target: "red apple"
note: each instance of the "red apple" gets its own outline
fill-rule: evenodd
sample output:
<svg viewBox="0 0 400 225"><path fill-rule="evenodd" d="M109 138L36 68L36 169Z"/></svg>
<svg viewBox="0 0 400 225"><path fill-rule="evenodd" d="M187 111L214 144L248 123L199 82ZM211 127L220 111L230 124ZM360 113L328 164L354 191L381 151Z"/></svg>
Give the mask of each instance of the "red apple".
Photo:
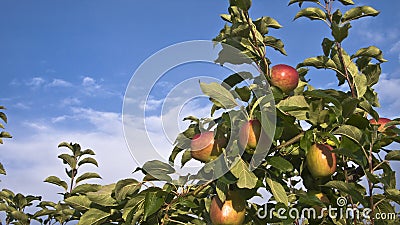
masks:
<svg viewBox="0 0 400 225"><path fill-rule="evenodd" d="M215 140L214 137L214 132L212 131L208 131L200 134L196 134L191 141L191 154L192 158L196 159L202 162L208 162L216 158L221 154L223 145L226 143L226 140Z"/></svg>
<svg viewBox="0 0 400 225"><path fill-rule="evenodd" d="M375 119L371 119L369 120L370 124L377 125L381 125L378 127L378 131L381 132L386 132L384 131L388 128L387 127L385 129L385 125L389 122L391 122L391 120L387 118L379 118L377 122ZM396 126L391 126L389 128L393 128Z"/></svg>
<svg viewBox="0 0 400 225"><path fill-rule="evenodd" d="M274 66L271 68L271 84L279 88L284 92L288 94L289 93L295 89L298 85L299 80L299 76L297 70L294 68L288 65L283 64L279 64Z"/></svg>
<svg viewBox="0 0 400 225"><path fill-rule="evenodd" d="M231 191L227 194L225 202L222 202L217 196L213 196L210 208L210 218L213 224L214 225L241 225L244 223L246 210L246 201L242 198L238 192Z"/></svg>
<svg viewBox="0 0 400 225"><path fill-rule="evenodd" d="M314 178L322 178L330 176L336 171L336 157L335 153L332 152L333 148L329 145L325 144L313 144L307 153L306 158L307 167L311 174Z"/></svg>

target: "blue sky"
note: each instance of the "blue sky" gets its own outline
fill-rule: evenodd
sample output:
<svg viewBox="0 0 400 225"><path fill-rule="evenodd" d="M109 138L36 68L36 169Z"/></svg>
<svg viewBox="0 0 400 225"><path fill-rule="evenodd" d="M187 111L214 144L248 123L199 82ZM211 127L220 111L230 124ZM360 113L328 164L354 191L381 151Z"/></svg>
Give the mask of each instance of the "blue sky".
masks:
<svg viewBox="0 0 400 225"><path fill-rule="evenodd" d="M218 15L227 11L228 1L150 1L106 0L72 2L68 1L0 1L0 77L0 105L6 106L9 119L7 130L15 137L1 146L1 159L10 175L1 178L1 186L27 193L40 194L44 187L51 193L59 190L41 182L48 174L62 175L63 169L57 156L61 151L55 148L60 141L79 142L82 146L96 150L100 166L96 171L103 175L105 183L129 176L136 166L127 149L122 132L121 115L124 92L133 73L144 60L159 50L175 43L193 40L211 40L225 24ZM382 12L377 18L363 19L353 24L349 38L343 45L351 52L359 48L375 45L382 49L388 62L383 65L382 83L377 86L383 108L379 110L383 116L399 117L400 100L397 95L400 84L400 18L398 1L378 1L366 0L358 3L370 5ZM322 22L310 22L304 19L291 21L299 8L295 5L288 7L287 1L277 0L253 1L252 18L268 15L278 20L285 28L270 33L283 40L289 56L282 56L269 49L268 53L273 64L284 63L294 66L305 58L321 54L320 42L330 33ZM330 73L320 70L311 70L309 77L315 87L336 88L335 77ZM201 114L209 111L194 106L187 111ZM190 72L186 69L176 71L177 75Z"/></svg>

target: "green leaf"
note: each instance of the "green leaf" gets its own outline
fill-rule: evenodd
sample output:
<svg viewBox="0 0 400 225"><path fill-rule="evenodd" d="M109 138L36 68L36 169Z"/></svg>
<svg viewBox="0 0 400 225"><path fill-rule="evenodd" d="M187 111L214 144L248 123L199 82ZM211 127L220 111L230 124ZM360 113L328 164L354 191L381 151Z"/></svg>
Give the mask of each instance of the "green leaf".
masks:
<svg viewBox="0 0 400 225"><path fill-rule="evenodd" d="M147 192L145 198L144 207L144 211L143 220L146 221L147 217L150 216L156 212L160 209L164 202L164 197L162 192Z"/></svg>
<svg viewBox="0 0 400 225"><path fill-rule="evenodd" d="M364 110L375 119L378 120L379 118L379 114L376 112L368 101L365 100L359 103L359 107L363 109Z"/></svg>
<svg viewBox="0 0 400 225"><path fill-rule="evenodd" d="M1 112L0 113L0 119L2 119L6 124L7 122L7 117L5 113Z"/></svg>
<svg viewBox="0 0 400 225"><path fill-rule="evenodd" d="M383 54L381 50L375 46L370 46L366 48L362 48L358 50L355 54L350 57L353 58L359 57L363 56L370 57L377 59L380 62L387 62L387 60L383 58Z"/></svg>
<svg viewBox="0 0 400 225"><path fill-rule="evenodd" d="M286 112L295 117L299 120L306 120L307 118L307 114L309 110L309 106L305 99L303 95L296 95L287 98L281 101L277 104L277 108L283 111L284 112Z"/></svg>
<svg viewBox="0 0 400 225"><path fill-rule="evenodd" d="M252 79L253 77L251 73L250 72L246 72L242 71L244 72L239 72L231 75L224 79L222 83L223 83L224 87L225 86L224 84L228 85L229 87L233 87L238 84L247 79Z"/></svg>
<svg viewBox="0 0 400 225"><path fill-rule="evenodd" d="M29 216L24 213L20 211L15 210L17 211L11 211L11 216L15 218L15 219L20 222L15 224L18 224L23 225L27 225L29 221L28 222Z"/></svg>
<svg viewBox="0 0 400 225"><path fill-rule="evenodd" d="M72 207L72 208L77 209L81 211L85 211L90 209L91 208L90 206L92 202L91 202L87 196L83 195L78 195L80 196L72 196L65 199L64 201Z"/></svg>
<svg viewBox="0 0 400 225"><path fill-rule="evenodd" d="M64 164L68 164L70 167L71 168L76 168L76 160L73 156L66 154L61 154L57 157L61 159L62 159Z"/></svg>
<svg viewBox="0 0 400 225"><path fill-rule="evenodd" d="M181 163L181 167L183 167L186 163L192 159L191 152L191 150L187 150L182 154Z"/></svg>
<svg viewBox="0 0 400 225"><path fill-rule="evenodd" d="M273 196L277 202L281 202L282 203L286 206L289 204L288 197L284 188L279 182L275 181L270 178L267 177L265 178L267 183L270 188L273 195Z"/></svg>
<svg viewBox="0 0 400 225"><path fill-rule="evenodd" d="M322 10L319 8L311 7L300 10L295 16L294 19L295 20L301 17L306 17L312 20L320 20L325 21L326 19L326 13Z"/></svg>
<svg viewBox="0 0 400 225"><path fill-rule="evenodd" d="M84 154L91 155L95 155L94 151L90 149L87 149L83 151L82 150L81 155L86 155Z"/></svg>
<svg viewBox="0 0 400 225"><path fill-rule="evenodd" d="M248 11L250 9L252 2L252 0L229 0L231 6L236 6L245 11Z"/></svg>
<svg viewBox="0 0 400 225"><path fill-rule="evenodd" d="M208 84L202 82L201 81L200 86L204 94L215 100L219 102L223 108L228 109L234 108L234 107L238 106L238 105L233 96L228 90L221 85L215 82Z"/></svg>
<svg viewBox="0 0 400 225"><path fill-rule="evenodd" d="M97 163L96 159L95 159L91 157L86 157L88 158L85 158L81 160L78 162L78 166L80 166L84 164L92 164L98 167L98 163Z"/></svg>
<svg viewBox="0 0 400 225"><path fill-rule="evenodd" d="M145 163L142 168L146 175L146 180L161 180L170 182L172 180L170 176L167 174L171 174L175 172L175 169L168 164L160 161L158 160L152 160Z"/></svg>
<svg viewBox="0 0 400 225"><path fill-rule="evenodd" d="M363 135L362 131L358 128L354 126L348 125L344 124L346 125L342 125L332 133L335 135L343 135L351 139L357 143L357 144L361 145L363 139Z"/></svg>
<svg viewBox="0 0 400 225"><path fill-rule="evenodd" d="M328 57L335 42L327 38L324 38L322 44L323 51L325 56Z"/></svg>
<svg viewBox="0 0 400 225"><path fill-rule="evenodd" d="M293 165L287 160L282 157L278 156L273 156L268 160L268 164L274 167L283 172L289 172L293 170Z"/></svg>
<svg viewBox="0 0 400 225"><path fill-rule="evenodd" d="M395 201L398 204L400 204L400 190L394 189L387 189L385 192L386 195L388 199Z"/></svg>
<svg viewBox="0 0 400 225"><path fill-rule="evenodd" d="M83 214L79 220L78 225L96 225L101 224L106 221L109 216L111 216L111 214L107 212L105 212L99 209L95 208L90 208L88 211Z"/></svg>
<svg viewBox="0 0 400 225"><path fill-rule="evenodd" d="M390 151L387 155L386 153L385 160L387 160L400 161L400 150L394 150Z"/></svg>
<svg viewBox="0 0 400 225"><path fill-rule="evenodd" d="M0 137L3 138L12 138L12 136L10 135L11 134L5 131L1 131L3 132L0 132Z"/></svg>
<svg viewBox="0 0 400 225"><path fill-rule="evenodd" d="M345 13L342 18L342 22L347 22L349 21L358 19L362 17L371 16L377 16L379 13L379 11L378 11L373 8L369 6L359 6L361 7L356 7L351 9L346 12Z"/></svg>
<svg viewBox="0 0 400 225"><path fill-rule="evenodd" d="M113 206L117 205L116 201L112 196L113 190L114 190L116 185L114 184L109 184L111 185L106 185L101 187L98 191L94 192L88 192L86 195L90 201L94 202L99 205L106 206Z"/></svg>
<svg viewBox="0 0 400 225"><path fill-rule="evenodd" d="M67 183L64 181L63 181L59 178L55 176L51 176L47 177L44 181L45 182L57 185L58 186L63 187L67 192L68 187Z"/></svg>
<svg viewBox="0 0 400 225"><path fill-rule="evenodd" d="M341 26L335 23L332 23L332 27L331 25L332 31L332 35L336 41L340 43L341 42L348 36L349 30L351 27L352 26L348 23Z"/></svg>
<svg viewBox="0 0 400 225"><path fill-rule="evenodd" d="M298 64L298 67L312 66L318 69L325 68L323 69L328 69L337 70L337 67L334 61L331 59L325 56L318 56L316 57L308 58L303 61L303 62Z"/></svg>
<svg viewBox="0 0 400 225"><path fill-rule="evenodd" d="M264 36L263 41L263 43L267 46L271 47L276 50L280 52L281 54L286 55L287 55L286 50L284 48L284 44L281 40L271 36Z"/></svg>
<svg viewBox="0 0 400 225"><path fill-rule="evenodd" d="M355 184L353 183L346 183L343 181L330 181L324 185L323 186L331 188L334 188L351 196L352 196L353 200L355 201L354 204L358 204L356 202L360 202L362 205L366 206L368 205L366 200L363 197L365 193L360 193L355 186Z"/></svg>
<svg viewBox="0 0 400 225"><path fill-rule="evenodd" d="M229 188L228 184L225 183L218 180L217 179L216 186L216 190L218 197L221 201L221 202L225 202L226 198L226 193L228 193Z"/></svg>
<svg viewBox="0 0 400 225"><path fill-rule="evenodd" d="M0 163L0 174L6 175L6 171L2 163Z"/></svg>
<svg viewBox="0 0 400 225"><path fill-rule="evenodd" d="M239 94L240 99L243 101L248 102L251 96L251 91L249 87L248 86L244 86L242 87L237 87L233 90L235 91L238 96Z"/></svg>
<svg viewBox="0 0 400 225"><path fill-rule="evenodd" d="M300 4L304 2L317 2L320 0L290 0L289 4L287 5L290 5L296 3L300 3Z"/></svg>
<svg viewBox="0 0 400 225"><path fill-rule="evenodd" d="M137 193L140 189L142 185L141 184L141 183L134 179L124 179L122 180L121 180L116 183L115 192L115 198L119 201L125 200L127 196L130 196Z"/></svg>
<svg viewBox="0 0 400 225"><path fill-rule="evenodd" d="M85 173L80 176L76 179L76 183L78 183L84 180L96 178L102 179L101 176L96 173L90 172L86 172L88 173Z"/></svg>
<svg viewBox="0 0 400 225"><path fill-rule="evenodd" d="M161 171L167 174L171 174L175 172L175 169L168 164L160 161L158 160L152 160L147 162L143 165L142 169L147 172L154 171Z"/></svg>
<svg viewBox="0 0 400 225"><path fill-rule="evenodd" d="M71 151L73 148L72 143L62 142L58 145L58 148L62 147L66 147L70 149Z"/></svg>
<svg viewBox="0 0 400 225"><path fill-rule="evenodd" d="M246 188L251 189L255 187L257 183L258 178L257 177L253 172L249 170L249 168L245 162L239 157L237 157L234 162L232 167L230 171L237 179L238 177L237 186L240 188Z"/></svg>
<svg viewBox="0 0 400 225"><path fill-rule="evenodd" d="M342 110L342 115L344 118L348 118L353 114L357 107L357 106L360 102L360 100L356 98L348 97L350 98L345 98L342 102L342 106L343 112Z"/></svg>
<svg viewBox="0 0 400 225"><path fill-rule="evenodd" d="M344 5L354 5L355 3L351 0L337 0L340 2Z"/></svg>
<svg viewBox="0 0 400 225"><path fill-rule="evenodd" d="M82 184L77 186L71 191L71 194L84 194L88 192L95 192L101 189L101 185L95 184Z"/></svg>
<svg viewBox="0 0 400 225"><path fill-rule="evenodd" d="M356 73L353 77L354 81L354 83L357 91L357 95L359 99L360 98L363 97L367 90L367 79L365 75Z"/></svg>
<svg viewBox="0 0 400 225"><path fill-rule="evenodd" d="M269 27L277 29L282 28L282 26L274 19L273 18L264 16L264 17L259 18L255 21L253 21L254 25L255 25L257 30L263 35L267 34L269 32L268 29Z"/></svg>
<svg viewBox="0 0 400 225"><path fill-rule="evenodd" d="M232 20L231 15L227 14L221 14L220 16L223 20L227 22L232 23Z"/></svg>

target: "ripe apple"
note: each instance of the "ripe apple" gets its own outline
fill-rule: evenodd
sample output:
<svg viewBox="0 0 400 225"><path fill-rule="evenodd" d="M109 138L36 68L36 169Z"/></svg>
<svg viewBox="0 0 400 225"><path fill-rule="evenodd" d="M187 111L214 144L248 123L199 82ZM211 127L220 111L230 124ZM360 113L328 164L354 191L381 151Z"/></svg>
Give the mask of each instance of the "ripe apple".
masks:
<svg viewBox="0 0 400 225"><path fill-rule="evenodd" d="M257 145L261 132L262 126L261 128L261 123L256 119L252 120L250 120L244 124L241 128L239 132L239 142L242 147L248 149L255 149Z"/></svg>
<svg viewBox="0 0 400 225"><path fill-rule="evenodd" d="M226 144L226 139L221 139L215 140L214 137L214 132L212 131L208 131L203 133L197 134L192 138L191 143L191 154L192 158L196 159L202 162L208 162L216 158L220 155L222 151L222 147Z"/></svg>
<svg viewBox="0 0 400 225"><path fill-rule="evenodd" d="M252 119L245 123L244 124L239 131L239 145L246 150L247 153L253 154L258 144L260 144L260 146L267 146L269 140L267 136L263 130L262 131L262 126L259 120L255 119Z"/></svg>
<svg viewBox="0 0 400 225"><path fill-rule="evenodd" d="M387 118L379 118L377 122L375 119L371 119L369 120L370 124L377 125L381 125L378 127L378 131L381 132L386 132L384 131L388 128L387 127L385 129L385 125L389 122L391 122L391 120ZM389 128L393 128L396 126L391 126Z"/></svg>
<svg viewBox="0 0 400 225"><path fill-rule="evenodd" d="M336 157L335 153L332 152L333 148L329 145L325 144L313 144L307 153L306 158L307 167L309 171L314 178L322 178L330 176L336 171Z"/></svg>
<svg viewBox="0 0 400 225"><path fill-rule="evenodd" d="M297 70L294 68L288 65L283 64L279 64L274 66L271 68L271 84L279 88L285 93L289 93L295 89L298 85L299 80L299 76Z"/></svg>
<svg viewBox="0 0 400 225"><path fill-rule="evenodd" d="M227 194L225 202L222 202L217 196L213 196L210 208L210 218L213 224L214 225L241 225L244 223L246 210L246 201L241 197L239 193L234 191L231 191Z"/></svg>

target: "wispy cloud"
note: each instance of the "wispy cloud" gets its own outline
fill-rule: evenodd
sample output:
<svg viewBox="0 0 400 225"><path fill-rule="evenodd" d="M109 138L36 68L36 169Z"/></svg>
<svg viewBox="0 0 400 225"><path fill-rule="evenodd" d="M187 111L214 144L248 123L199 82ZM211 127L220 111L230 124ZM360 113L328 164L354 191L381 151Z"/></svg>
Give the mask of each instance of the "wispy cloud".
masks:
<svg viewBox="0 0 400 225"><path fill-rule="evenodd" d="M47 86L52 87L71 87L72 85L71 83L62 79L52 79L54 80L47 85Z"/></svg>
<svg viewBox="0 0 400 225"><path fill-rule="evenodd" d="M31 87L35 89L39 88L43 85L44 85L46 81L45 82L44 78L40 77L33 77L33 78L25 82L26 85Z"/></svg>
<svg viewBox="0 0 400 225"><path fill-rule="evenodd" d="M68 97L61 100L61 106L65 107L66 106L71 106L80 105L81 103L81 102L78 98L74 97Z"/></svg>
<svg viewBox="0 0 400 225"><path fill-rule="evenodd" d="M25 109L29 109L31 108L28 104L21 102L18 102L12 106L19 109L20 109L27 110Z"/></svg>

